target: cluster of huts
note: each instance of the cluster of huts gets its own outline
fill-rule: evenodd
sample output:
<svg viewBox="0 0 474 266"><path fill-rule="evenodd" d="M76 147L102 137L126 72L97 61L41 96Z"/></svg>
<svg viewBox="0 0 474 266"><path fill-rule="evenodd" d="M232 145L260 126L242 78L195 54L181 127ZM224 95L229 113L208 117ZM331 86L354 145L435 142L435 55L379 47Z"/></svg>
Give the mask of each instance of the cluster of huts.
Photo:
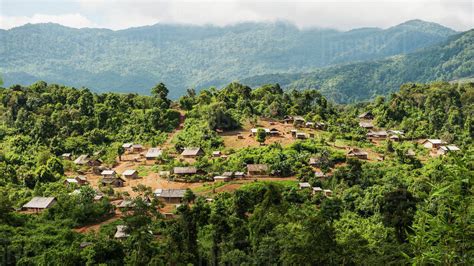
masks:
<svg viewBox="0 0 474 266"><path fill-rule="evenodd" d="M185 189L171 189L159 188L153 191L153 196L158 199L162 202L168 204L176 204L177 206L182 203L183 199L185 195L186 191ZM126 225L117 225L116 232L113 238L120 239L124 239L130 236ZM129 199L123 199L117 207L122 211L125 211L133 207L134 205L133 201ZM148 197L143 197L144 203L151 205L151 199ZM167 217L173 217L174 215L170 213L162 213ZM153 232L148 232L151 234Z"/></svg>
<svg viewBox="0 0 474 266"><path fill-rule="evenodd" d="M120 176L115 170L109 169L105 169L100 172L101 177L100 184L104 186L109 185L115 187L122 187L128 179L135 179L139 178L138 171L134 169L126 169ZM79 175L73 178L68 178L63 182L69 186L71 185L80 186L88 184L87 177L84 175Z"/></svg>
<svg viewBox="0 0 474 266"><path fill-rule="evenodd" d="M266 134L266 135L276 137L276 136L280 136L280 131L278 129L274 128L268 129L270 128L252 128L250 131L252 136L256 136L259 129L264 130Z"/></svg>
<svg viewBox="0 0 474 266"><path fill-rule="evenodd" d="M133 169L128 169L124 171L121 175L118 175L116 171L111 169L107 170L103 170L101 173L102 178L101 180L101 184L105 186L110 185L116 187L122 187L126 181L126 180L131 179L135 179L139 178L139 175L137 170Z"/></svg>
<svg viewBox="0 0 474 266"><path fill-rule="evenodd" d="M267 176L269 173L269 168L267 164L247 164L247 172L241 172L237 171L235 172L227 171L213 177L213 181L222 181L226 182L235 179L240 179L246 177L258 177ZM169 174L177 178L183 178L195 175L202 175L207 174L201 170L194 166L182 166L180 167L174 167L173 170Z"/></svg>
<svg viewBox="0 0 474 266"><path fill-rule="evenodd" d="M153 194L157 198L161 201L168 204L180 204L182 201L186 191L185 189L156 189ZM33 197L29 202L23 205L22 210L38 213L53 206L57 203L57 199L54 197ZM133 201L129 199L124 199L116 206L123 211L127 209L133 207ZM98 200L102 199L103 195L99 193L93 199ZM151 204L151 199L145 196L144 200L147 204ZM75 190L69 194L76 194L81 193L80 190Z"/></svg>
<svg viewBox="0 0 474 266"><path fill-rule="evenodd" d="M78 175L72 178L67 178L64 182L65 185L73 185L80 186L88 184L88 181L86 176L84 175Z"/></svg>
<svg viewBox="0 0 474 266"><path fill-rule="evenodd" d="M121 146L123 147L126 153L139 153L143 152L144 148L143 145L139 144L129 143L125 143Z"/></svg>
<svg viewBox="0 0 474 266"><path fill-rule="evenodd" d="M370 130L366 135L367 138L371 140L384 140L389 139L392 141L398 142L398 141L402 140L404 136L404 132L399 130L384 130L374 131Z"/></svg>
<svg viewBox="0 0 474 266"><path fill-rule="evenodd" d="M265 131L266 135L273 137L276 137L281 135L281 133L278 129L274 128L269 129L267 128L252 128L251 130L251 134L252 136L256 136L259 129L261 129ZM304 139L308 138L308 134L304 133L305 132L300 132L296 129L291 129L290 132L293 138L298 139ZM314 133L310 133L309 136L310 137L314 137Z"/></svg>
<svg viewBox="0 0 474 266"><path fill-rule="evenodd" d="M375 131L372 122L374 115L369 111L359 115L358 118L360 119L359 126L370 131L366 135L367 138L371 140L383 140L388 139L396 142L402 140L404 137L404 132L399 130L381 130ZM440 139L425 139L420 142L425 148L430 149L430 154L433 156L437 156L444 155L451 152L457 152L461 150L455 145L446 143L446 142ZM352 151L348 156L362 157L366 156L363 152L357 151ZM407 154L407 156L414 156L414 153L411 149Z"/></svg>
<svg viewBox="0 0 474 266"><path fill-rule="evenodd" d="M149 148L145 154L145 148L140 144L129 143L125 143L121 146L124 148L126 154L138 154L138 156L134 159L137 160L144 157L147 161L157 160L158 159L163 155L163 151L159 148L155 147Z"/></svg>
<svg viewBox="0 0 474 266"><path fill-rule="evenodd" d="M432 156L438 156L445 155L448 153L454 152L458 152L461 150L456 145L450 144L440 139L426 139L421 142L421 143L425 148L430 149L430 152Z"/></svg>
<svg viewBox="0 0 474 266"><path fill-rule="evenodd" d="M295 126L295 128L306 128L323 130L326 128L326 124L321 122L315 122L307 121L301 116L292 116L286 115L282 121L283 123L287 124L291 124ZM272 137L276 137L282 134L277 128L253 128L250 130L251 136L256 136L259 129L264 130L267 135ZM292 137L296 139L303 139L310 138L314 137L314 133L308 133L300 132L296 129L292 129L289 133L291 133ZM274 122L269 123L272 125Z"/></svg>
<svg viewBox="0 0 474 266"><path fill-rule="evenodd" d="M332 195L332 190L327 189L323 189L320 187L313 187L307 182L300 182L299 185L299 189L311 189L313 194L323 193L322 194L327 197L333 196Z"/></svg>
<svg viewBox="0 0 474 266"><path fill-rule="evenodd" d="M244 172L236 172L226 171L228 172L223 172L222 174L214 176L213 179L216 182L226 182L230 181L234 179L241 179L245 177L246 176Z"/></svg>
<svg viewBox="0 0 474 266"><path fill-rule="evenodd" d="M199 147L186 147L182 150L181 154L182 158L193 159L205 155L205 153L203 149ZM227 156L222 153L223 152L217 150L212 152L212 157L217 158L227 158Z"/></svg>
<svg viewBox="0 0 474 266"><path fill-rule="evenodd" d="M374 130L374 126L372 122L374 118L373 114L369 111L361 114L357 117L360 119L359 126L369 131L366 135L367 139L369 139L373 141L380 140L384 140L389 139L393 141L398 141L402 140L404 136L404 132L399 130Z"/></svg>
<svg viewBox="0 0 474 266"><path fill-rule="evenodd" d="M292 124L296 127L303 127L317 129L323 130L326 128L326 124L322 122L317 122L307 121L301 116L290 116L288 115L284 117L283 122L286 124Z"/></svg>

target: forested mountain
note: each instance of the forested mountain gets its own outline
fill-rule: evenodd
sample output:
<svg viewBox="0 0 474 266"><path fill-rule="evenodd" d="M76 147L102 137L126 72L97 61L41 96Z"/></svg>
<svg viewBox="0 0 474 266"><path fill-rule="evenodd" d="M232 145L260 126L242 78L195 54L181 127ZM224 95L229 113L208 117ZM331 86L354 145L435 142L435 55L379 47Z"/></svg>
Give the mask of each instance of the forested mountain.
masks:
<svg viewBox="0 0 474 266"><path fill-rule="evenodd" d="M439 80L455 80L474 76L474 29L451 37L446 42L408 54L395 56L387 59L355 63L319 69L310 73L290 74L272 74L256 76L241 80L242 83L252 86L278 82L282 87L299 89L310 88L317 88L325 95L338 102L351 102L371 98L377 95L382 95L397 91L402 84L409 82L425 82Z"/></svg>
<svg viewBox="0 0 474 266"><path fill-rule="evenodd" d="M251 76L272 73L293 73L306 72L319 67L364 60L371 60L406 53L444 41L449 36L456 33L452 30L437 24L417 20L413 20L387 29L373 28L363 28L344 32L330 29L299 29L290 23L246 23L223 27L174 25L159 24L116 31L104 29L75 29L53 24L43 24L29 25L0 31L0 69L7 87L17 83L27 85L42 79L48 82L62 83L78 87L85 86L97 91L113 91L146 93L151 86L160 81L165 83L170 89L170 96L175 99L191 87L221 86L231 81ZM374 92L371 86L368 92L362 91L362 95L370 95Z"/></svg>

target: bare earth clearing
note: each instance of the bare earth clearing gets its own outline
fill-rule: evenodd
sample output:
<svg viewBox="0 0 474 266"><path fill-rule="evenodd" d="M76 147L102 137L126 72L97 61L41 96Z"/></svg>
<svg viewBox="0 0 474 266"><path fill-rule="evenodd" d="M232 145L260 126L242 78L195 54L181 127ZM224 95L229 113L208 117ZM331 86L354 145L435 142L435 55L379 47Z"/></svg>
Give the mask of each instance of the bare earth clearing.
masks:
<svg viewBox="0 0 474 266"><path fill-rule="evenodd" d="M276 129L280 132L280 136L267 136L265 143L266 145L274 143L279 143L283 146L286 146L294 142L295 140L292 136L290 130L295 129L295 127L291 124L286 124L274 121L272 125L270 121L259 121L257 125L252 125L248 122L243 124L242 129L224 132L219 134L223 139L226 149L236 149L250 147L257 147L261 145L255 140L255 136L252 136L250 129L255 128L261 128ZM314 133L316 137L323 132L314 129L304 128L299 128L298 132L310 133ZM242 138L242 139L237 138L240 133Z"/></svg>

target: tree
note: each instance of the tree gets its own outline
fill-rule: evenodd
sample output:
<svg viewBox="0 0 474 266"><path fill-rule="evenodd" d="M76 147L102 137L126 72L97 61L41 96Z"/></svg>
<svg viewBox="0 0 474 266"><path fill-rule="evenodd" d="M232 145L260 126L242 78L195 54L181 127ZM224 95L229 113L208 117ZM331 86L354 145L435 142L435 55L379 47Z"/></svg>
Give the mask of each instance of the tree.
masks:
<svg viewBox="0 0 474 266"><path fill-rule="evenodd" d="M411 193L404 188L400 188L392 192L385 194L381 208L381 212L383 215L383 220L385 225L390 226L395 228L398 241L401 242L405 242L407 237L406 232L410 230L416 210L416 200Z"/></svg>
<svg viewBox="0 0 474 266"><path fill-rule="evenodd" d="M308 166L304 166L299 168L297 173L296 176L298 179L299 180L303 182L306 182L313 178L315 176L314 172L312 168Z"/></svg>
<svg viewBox="0 0 474 266"><path fill-rule="evenodd" d="M52 157L47 161L46 165L50 171L56 174L63 175L64 173L64 168L62 162L56 157Z"/></svg>
<svg viewBox="0 0 474 266"><path fill-rule="evenodd" d="M342 208L343 204L341 200L337 198L327 198L322 201L321 206L321 215L325 218L331 221L332 221L336 220L340 218L340 213L342 212Z"/></svg>
<svg viewBox="0 0 474 266"><path fill-rule="evenodd" d="M386 151L387 153L391 153L394 152L393 142L390 140L389 139L386 143Z"/></svg>
<svg viewBox="0 0 474 266"><path fill-rule="evenodd" d="M3 191L0 191L0 222L7 222L10 216L10 214L13 210L13 207L11 202L9 198L3 195L7 192Z"/></svg>
<svg viewBox="0 0 474 266"><path fill-rule="evenodd" d="M160 83L153 87L151 91L152 95L156 97L164 100L166 99L169 92L169 91L164 83Z"/></svg>
<svg viewBox="0 0 474 266"><path fill-rule="evenodd" d="M52 182L56 181L56 178L53 172L46 166L39 166L36 171L37 181L38 182L43 183Z"/></svg>
<svg viewBox="0 0 474 266"><path fill-rule="evenodd" d="M124 149L122 145L117 145L117 154L119 158L119 161L123 160L121 159L122 155L125 153L125 147Z"/></svg>
<svg viewBox="0 0 474 266"><path fill-rule="evenodd" d="M260 143L260 145L263 145L266 139L266 133L264 129L260 128L257 130L256 137L256 141Z"/></svg>
<svg viewBox="0 0 474 266"><path fill-rule="evenodd" d="M190 203L194 202L194 201L196 198L196 196L191 189L187 188L183 197L183 201L186 203Z"/></svg>

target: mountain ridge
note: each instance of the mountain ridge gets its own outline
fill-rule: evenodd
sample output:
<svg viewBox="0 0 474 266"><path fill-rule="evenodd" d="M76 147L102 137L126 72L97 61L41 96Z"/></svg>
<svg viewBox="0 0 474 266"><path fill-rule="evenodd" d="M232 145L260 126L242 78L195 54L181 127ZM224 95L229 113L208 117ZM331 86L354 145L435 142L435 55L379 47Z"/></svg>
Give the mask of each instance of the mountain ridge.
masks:
<svg viewBox="0 0 474 266"><path fill-rule="evenodd" d="M0 69L6 86L17 83L26 84L41 80L79 87L84 86L97 91L108 91L148 93L150 88L158 82L164 82L170 89L170 96L176 98L184 93L190 87L202 88L212 86L221 86L231 81L248 77L257 74L264 74L284 72L295 73L310 71L318 68L352 62L379 59L389 56L407 53L442 41L456 32L438 24L423 22L410 22L409 26L401 24L385 29L339 31L331 29L300 29L290 23L279 22L273 23L245 23L222 27L208 26L159 24L116 31L105 29L76 29L54 24L31 24L1 32L0 56L4 59L0 65Z"/></svg>
<svg viewBox="0 0 474 266"><path fill-rule="evenodd" d="M320 89L324 95L338 102L353 102L373 98L378 95L384 95L396 91L402 84L411 82L418 83L436 81L448 81L474 77L474 29L450 37L445 42L410 53L403 55L398 55L387 58L364 62L351 63L323 68L310 72L289 74L285 73L276 73L245 78L239 81L250 86L258 86L268 83L279 83L282 87L291 89L314 88Z"/></svg>

